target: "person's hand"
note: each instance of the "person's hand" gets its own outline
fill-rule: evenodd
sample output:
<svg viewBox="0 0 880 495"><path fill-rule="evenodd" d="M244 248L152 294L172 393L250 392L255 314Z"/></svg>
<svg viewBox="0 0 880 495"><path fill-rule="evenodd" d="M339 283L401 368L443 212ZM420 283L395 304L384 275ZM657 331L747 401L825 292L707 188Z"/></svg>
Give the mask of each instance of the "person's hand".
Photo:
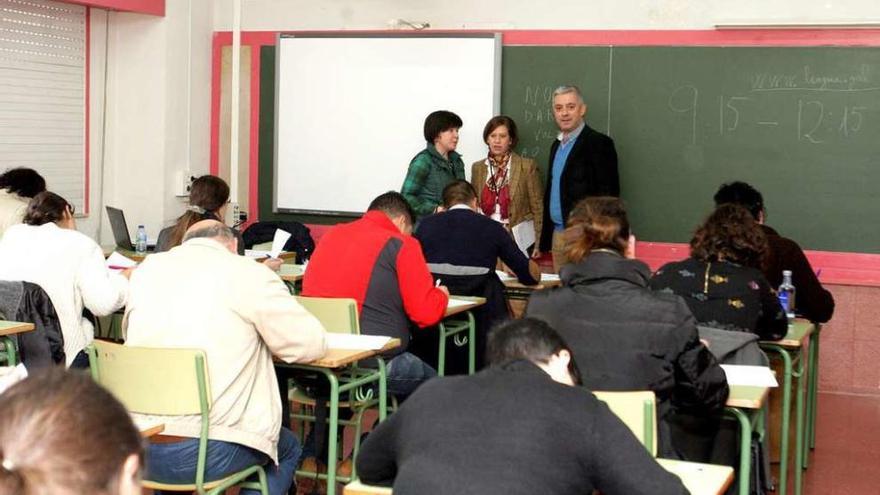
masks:
<svg viewBox="0 0 880 495"><path fill-rule="evenodd" d="M627 240L627 245L625 253L625 257L629 259L635 259L636 239L635 235L630 235Z"/></svg>
<svg viewBox="0 0 880 495"><path fill-rule="evenodd" d="M434 213L440 213L445 211L445 208L441 205L437 205L434 210Z"/></svg>
<svg viewBox="0 0 880 495"><path fill-rule="evenodd" d="M267 258L261 262L274 271L279 271L281 266L284 261L279 258Z"/></svg>
<svg viewBox="0 0 880 495"><path fill-rule="evenodd" d="M700 341L707 349L710 347L709 342L708 340L704 339L701 338Z"/></svg>
<svg viewBox="0 0 880 495"><path fill-rule="evenodd" d="M120 274L121 275L127 279L130 279L130 277L132 273L136 267L131 267L123 270L119 272Z"/></svg>
<svg viewBox="0 0 880 495"><path fill-rule="evenodd" d="M444 285L440 285L436 287L448 296L450 295L448 288Z"/></svg>
<svg viewBox="0 0 880 495"><path fill-rule="evenodd" d="M531 257L533 259L539 259L542 255L541 251L539 249L536 248L532 250Z"/></svg>

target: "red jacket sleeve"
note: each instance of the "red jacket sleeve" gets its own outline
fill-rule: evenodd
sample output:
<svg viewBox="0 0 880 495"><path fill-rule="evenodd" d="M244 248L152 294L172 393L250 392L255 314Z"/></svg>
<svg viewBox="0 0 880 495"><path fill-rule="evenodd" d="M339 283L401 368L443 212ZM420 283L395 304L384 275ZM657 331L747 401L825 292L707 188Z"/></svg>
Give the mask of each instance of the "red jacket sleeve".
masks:
<svg viewBox="0 0 880 495"><path fill-rule="evenodd" d="M443 318L448 304L448 296L441 290L435 287L420 245L414 238L406 237L396 259L398 282L405 311L410 319L420 327L427 327L435 324Z"/></svg>

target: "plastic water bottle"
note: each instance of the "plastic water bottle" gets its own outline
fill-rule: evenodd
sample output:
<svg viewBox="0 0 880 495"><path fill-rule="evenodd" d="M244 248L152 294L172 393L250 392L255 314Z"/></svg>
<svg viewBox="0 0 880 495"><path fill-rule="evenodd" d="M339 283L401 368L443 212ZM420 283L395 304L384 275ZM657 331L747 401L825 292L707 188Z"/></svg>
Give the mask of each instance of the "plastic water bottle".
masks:
<svg viewBox="0 0 880 495"><path fill-rule="evenodd" d="M147 235L145 230L144 225L139 225L137 230L135 247L136 249L136 254L141 255L145 255L147 250Z"/></svg>
<svg viewBox="0 0 880 495"><path fill-rule="evenodd" d="M784 310L789 320L795 318L795 302L796 290L792 282L792 272L789 270L783 270L783 281L778 290L778 296L780 303Z"/></svg>

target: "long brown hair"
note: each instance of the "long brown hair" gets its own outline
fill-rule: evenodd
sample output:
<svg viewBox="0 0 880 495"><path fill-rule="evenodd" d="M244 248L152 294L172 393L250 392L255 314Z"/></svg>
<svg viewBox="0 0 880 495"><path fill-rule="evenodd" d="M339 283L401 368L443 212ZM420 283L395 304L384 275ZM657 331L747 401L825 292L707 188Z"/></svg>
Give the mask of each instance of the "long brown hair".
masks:
<svg viewBox="0 0 880 495"><path fill-rule="evenodd" d="M183 215L179 217L171 233L168 249L180 245L187 229L198 221L210 219L224 220L219 218L218 211L229 199L230 190L228 185L223 179L210 175L205 175L198 178L192 183L188 209Z"/></svg>
<svg viewBox="0 0 880 495"><path fill-rule="evenodd" d="M68 371L61 368L49 368L40 371L9 388L0 398L0 494L33 495L75 495L87 493L101 495L116 495L124 462L133 454L143 457L141 438L124 407L107 391L98 385L85 373Z"/></svg>
<svg viewBox="0 0 880 495"><path fill-rule="evenodd" d="M630 233L630 227L624 204L618 197L590 197L578 202L569 215L568 226L565 232L566 244L566 255L572 262L578 262L585 258L592 249L610 249L620 254L625 253Z"/></svg>
<svg viewBox="0 0 880 495"><path fill-rule="evenodd" d="M715 261L724 260L760 269L767 249L766 237L750 212L744 207L734 204L722 204L713 211L697 229L690 243L692 256L702 261Z"/></svg>

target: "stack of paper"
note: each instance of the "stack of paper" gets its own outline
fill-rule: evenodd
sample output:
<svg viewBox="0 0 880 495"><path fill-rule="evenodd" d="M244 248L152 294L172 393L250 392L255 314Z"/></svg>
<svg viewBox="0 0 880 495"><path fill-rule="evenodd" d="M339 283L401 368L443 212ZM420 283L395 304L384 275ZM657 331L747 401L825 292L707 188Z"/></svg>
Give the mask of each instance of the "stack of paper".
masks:
<svg viewBox="0 0 880 495"><path fill-rule="evenodd" d="M390 341L391 337L383 336L362 335L339 333L326 333L326 339L327 345L329 349L364 350L378 350L384 347Z"/></svg>
<svg viewBox="0 0 880 495"><path fill-rule="evenodd" d="M108 268L121 270L133 267L138 263L114 251L106 260L106 264Z"/></svg>
<svg viewBox="0 0 880 495"><path fill-rule="evenodd" d="M771 387L778 387L778 383L772 371L769 367L761 366L733 365L721 365L727 377L727 381L729 385Z"/></svg>

